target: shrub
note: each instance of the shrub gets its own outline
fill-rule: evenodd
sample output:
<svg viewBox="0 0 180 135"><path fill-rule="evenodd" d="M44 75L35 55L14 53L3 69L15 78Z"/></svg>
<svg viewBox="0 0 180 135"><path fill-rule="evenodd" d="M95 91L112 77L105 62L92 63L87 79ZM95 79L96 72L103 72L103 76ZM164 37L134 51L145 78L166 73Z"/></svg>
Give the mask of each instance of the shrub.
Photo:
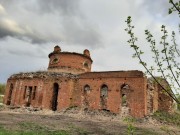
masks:
<svg viewBox="0 0 180 135"><path fill-rule="evenodd" d="M180 126L180 113L179 112L175 112L171 114L167 112L159 111L158 111L154 113L153 116L153 117L162 122L169 124L174 124L178 126Z"/></svg>
<svg viewBox="0 0 180 135"><path fill-rule="evenodd" d="M6 86L5 84L0 83L0 95L4 95Z"/></svg>

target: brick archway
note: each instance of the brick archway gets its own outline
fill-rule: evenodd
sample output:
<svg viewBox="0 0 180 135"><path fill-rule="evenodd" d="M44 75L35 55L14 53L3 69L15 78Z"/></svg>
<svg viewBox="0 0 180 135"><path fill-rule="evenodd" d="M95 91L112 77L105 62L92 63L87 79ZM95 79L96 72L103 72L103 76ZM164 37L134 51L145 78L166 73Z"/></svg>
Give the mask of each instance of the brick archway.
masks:
<svg viewBox="0 0 180 135"><path fill-rule="evenodd" d="M130 114L129 101L128 103L129 96L128 98L130 91L130 86L127 84L125 83L121 85L120 88L120 92L121 102L120 106L121 110L121 114L122 116L126 116Z"/></svg>
<svg viewBox="0 0 180 135"><path fill-rule="evenodd" d="M107 104L108 90L108 86L105 84L103 84L100 89L100 101L101 109L106 110L107 110Z"/></svg>

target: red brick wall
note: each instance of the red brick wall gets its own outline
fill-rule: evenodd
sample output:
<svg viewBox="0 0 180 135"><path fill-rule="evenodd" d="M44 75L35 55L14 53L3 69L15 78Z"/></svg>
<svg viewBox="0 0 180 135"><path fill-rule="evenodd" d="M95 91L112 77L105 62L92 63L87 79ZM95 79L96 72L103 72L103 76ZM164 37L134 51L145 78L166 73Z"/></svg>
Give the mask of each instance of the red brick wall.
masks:
<svg viewBox="0 0 180 135"><path fill-rule="evenodd" d="M31 78L27 79L23 78L19 79L20 78L9 79L7 83L7 87L5 96L4 103L7 103L7 99L10 85L12 83L14 87L12 95L11 105L18 106L22 106L26 104L26 97L24 100L24 94L25 86L29 86L33 87L36 86L36 98L33 100L31 100L31 107L41 107L44 109L52 109L52 102L54 83L57 83L59 86L59 90L57 102L58 101L57 110L62 110L72 106L79 106L83 107L83 101L85 96L83 92L85 86L87 83L90 87L90 92L86 93L86 98L89 103L89 109L102 109L101 102L100 94L101 86L104 84L108 86L107 108L106 109L112 112L117 113L121 112L122 93L121 86L124 84L128 84L129 88L127 96L127 102L130 109L130 115L137 117L144 117L147 113L147 104L146 93L147 95L146 86L147 84L146 79L143 75L143 73L138 71L130 71L126 72L96 72L86 73L79 76L79 78L57 77L49 77L44 79L40 78Z"/></svg>
<svg viewBox="0 0 180 135"><path fill-rule="evenodd" d="M56 53L50 56L49 65L48 70L50 71L54 71L65 72L77 74L86 72L90 72L91 70L91 66L92 62L91 58L82 54L72 53L64 52L63 52L56 54ZM88 63L88 67L83 65L85 62ZM53 62L53 61L56 57L58 60L57 62Z"/></svg>
<svg viewBox="0 0 180 135"><path fill-rule="evenodd" d="M86 84L90 85L91 90L89 94L88 93L89 107L92 109L101 109L100 102L100 89L103 84L106 84L108 87L107 109L108 110L115 113L120 113L121 111L121 100L122 102L121 95L121 87L124 83L129 85L131 90L128 95L127 98L128 106L130 109L130 114L133 116L138 117L142 117L146 115L147 114L146 91L146 80L143 76L139 77L133 77L131 73L131 77L127 77L128 76L129 72L121 74L121 72L116 72L115 76L113 72L106 73L100 73L98 76L98 73L86 73L89 75L83 74L80 78L80 80L79 80L82 93L83 93L83 89ZM134 75L139 75L140 73L135 72ZM82 103L84 97L82 95ZM122 77L125 76L127 76L126 77Z"/></svg>
<svg viewBox="0 0 180 135"><path fill-rule="evenodd" d="M148 114L151 113L153 113L159 110L162 111L171 111L173 102L172 98L164 91L163 90L160 86L160 85L155 82L153 78L149 78L148 81L148 96L147 94L148 98L147 102L148 104ZM157 77L157 79L164 88L168 89L168 84L164 79L160 78Z"/></svg>
<svg viewBox="0 0 180 135"><path fill-rule="evenodd" d="M75 100L72 95L74 88L75 83L73 79L64 78L60 78L58 79L53 79L46 82L44 86L45 90L44 88L43 100L42 107L46 109L50 109L51 111L52 105L52 99L54 83L58 83L59 87L58 99L57 103L58 102L57 110L61 110L66 109L71 106L75 106L74 105ZM77 92L76 94L78 94Z"/></svg>
<svg viewBox="0 0 180 135"><path fill-rule="evenodd" d="M9 94L10 85L13 84L13 88L11 101L11 105L18 106L24 106L26 103L26 98L24 98L25 89L26 85L28 88L29 86L33 88L34 88L34 86L38 87L36 88L35 99L31 100L31 105L34 107L41 107L42 103L43 85L43 81L41 79L37 79L33 78L35 79L16 79L8 80L7 83L5 96L4 101L5 105L7 103L7 99Z"/></svg>
<svg viewBox="0 0 180 135"><path fill-rule="evenodd" d="M159 85L156 83L158 91L158 110L164 111L168 111L167 112L172 110L173 100L160 86L160 85ZM160 84L161 83L162 86L163 85L164 88L168 89L168 84L165 80L161 80Z"/></svg>

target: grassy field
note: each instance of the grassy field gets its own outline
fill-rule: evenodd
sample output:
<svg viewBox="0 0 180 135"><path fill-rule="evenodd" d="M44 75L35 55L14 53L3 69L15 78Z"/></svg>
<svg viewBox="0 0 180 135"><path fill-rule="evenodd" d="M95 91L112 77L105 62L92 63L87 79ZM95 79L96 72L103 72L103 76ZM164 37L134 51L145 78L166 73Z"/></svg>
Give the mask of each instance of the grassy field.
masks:
<svg viewBox="0 0 180 135"><path fill-rule="evenodd" d="M119 134L123 135L127 135L128 133L125 129L124 132L120 132L116 134L116 133L114 134L112 130L112 133L106 133L106 131L100 131L103 133L97 134L95 133L97 132L89 131L88 131L80 127L78 127L72 124L69 124L69 129L63 130L53 130L48 127L44 125L39 125L36 123L22 122L17 124L19 127L19 129L5 129L1 124L0 129L0 135L94 135L92 134L101 135L119 135ZM133 131L134 135L137 133L139 135L159 135L159 134L153 131L151 131L147 129L142 129L138 128Z"/></svg>
<svg viewBox="0 0 180 135"><path fill-rule="evenodd" d="M164 123L169 124L178 125L176 126L180 127L180 111L177 111L171 114L171 113L164 112L160 111L156 112L155 112L152 117Z"/></svg>
<svg viewBox="0 0 180 135"><path fill-rule="evenodd" d="M21 129L17 130L11 130L7 129L9 130L6 129L2 126L0 126L0 135L69 135L68 131L61 130L53 131L49 129L42 125L43 126L36 125L38 124L30 123L20 123L19 125Z"/></svg>
<svg viewBox="0 0 180 135"><path fill-rule="evenodd" d="M102 117L100 120L96 119L95 116L91 117L84 117L77 115L74 117L70 117L69 114L54 114L54 113L46 115L41 114L21 113L3 112L1 109L0 114L0 135L126 135L129 133L135 135L164 135L170 133L172 134L170 135L175 135L180 134L179 130L173 126L169 126L167 127L163 124L158 126L148 122L144 121L141 120L141 122L137 120L133 121L132 122L130 118L125 121L119 120L117 121L116 117L114 120L109 117L107 118ZM172 133L177 133L175 134Z"/></svg>

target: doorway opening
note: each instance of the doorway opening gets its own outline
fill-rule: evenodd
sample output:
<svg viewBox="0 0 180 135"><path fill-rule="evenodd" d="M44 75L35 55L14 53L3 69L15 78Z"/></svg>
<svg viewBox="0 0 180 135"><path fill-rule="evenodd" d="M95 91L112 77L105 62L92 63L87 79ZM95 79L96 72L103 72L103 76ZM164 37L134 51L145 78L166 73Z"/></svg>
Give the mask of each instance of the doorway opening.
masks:
<svg viewBox="0 0 180 135"><path fill-rule="evenodd" d="M52 103L52 110L55 111L57 110L58 101L58 97L59 87L58 83L54 83L53 90Z"/></svg>
<svg viewBox="0 0 180 135"><path fill-rule="evenodd" d="M83 93L84 97L84 101L83 102L84 108L89 108L89 101L88 97L90 96L88 96L90 92L90 87L87 83L84 87L84 92Z"/></svg>

